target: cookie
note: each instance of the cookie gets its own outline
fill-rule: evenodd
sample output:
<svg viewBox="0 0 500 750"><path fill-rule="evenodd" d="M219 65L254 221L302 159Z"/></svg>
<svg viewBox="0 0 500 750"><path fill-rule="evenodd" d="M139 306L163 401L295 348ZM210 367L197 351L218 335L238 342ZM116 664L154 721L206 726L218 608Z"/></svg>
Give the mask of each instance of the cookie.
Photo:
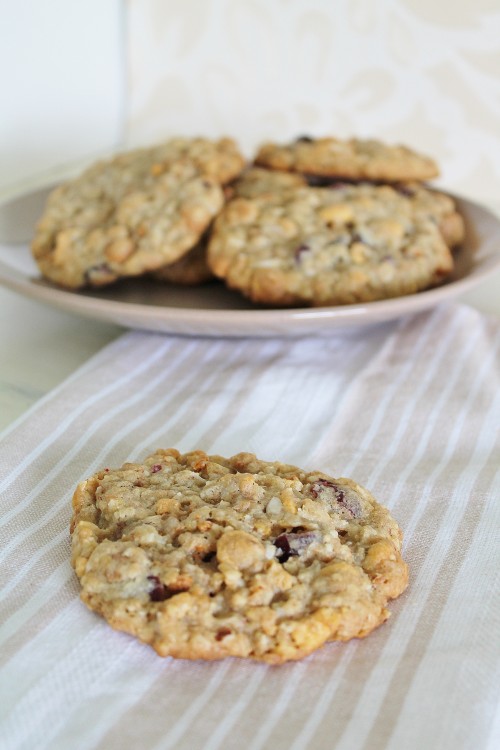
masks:
<svg viewBox="0 0 500 750"><path fill-rule="evenodd" d="M395 186L396 190L402 194L408 196L411 200L415 210L420 216L427 216L436 223L448 247L453 248L459 245L465 238L465 227L463 218L457 209L454 200L449 196L436 190L423 186L418 183L403 183Z"/></svg>
<svg viewBox="0 0 500 750"><path fill-rule="evenodd" d="M254 167L246 170L230 185L225 190L226 200L233 197L252 197L266 193L273 193L291 187L307 185L305 178L297 174L267 170ZM163 267L153 274L157 280L182 285L198 285L206 282L214 278L206 260L206 242L199 245L175 263Z"/></svg>
<svg viewBox="0 0 500 750"><path fill-rule="evenodd" d="M305 186L307 183L305 177L295 173L275 171L256 167L253 167L242 173L232 186L232 197L237 197L252 198L267 193L275 193L288 188Z"/></svg>
<svg viewBox="0 0 500 750"><path fill-rule="evenodd" d="M174 263L161 268L153 274L153 278L159 281L186 286L196 286L205 283L214 278L213 274L208 266L206 256L206 242L202 241L179 260Z"/></svg>
<svg viewBox="0 0 500 750"><path fill-rule="evenodd" d="M122 155L92 167L81 176L57 188L49 197L44 214L37 227L32 246L33 255L43 275L59 285L74 289L86 286L100 286L111 283L122 277L139 275L176 261L197 244L214 217L224 204L223 190L218 181L202 173L192 161L180 159L158 168L158 149L142 149Z"/></svg>
<svg viewBox="0 0 500 750"><path fill-rule="evenodd" d="M330 189L306 187L289 189L276 195L267 194L250 199L239 198L229 202L215 221L208 249L208 262L214 274L255 302L270 305L338 305L371 301L414 293L442 282L453 270L453 258L434 221L427 216L416 211L411 197L403 195L389 186L344 185Z"/></svg>
<svg viewBox="0 0 500 750"><path fill-rule="evenodd" d="M436 221L448 247L454 247L463 241L465 233L463 218L457 210L454 201L450 196L416 182L396 183L391 185L398 192L411 198L416 212ZM266 193L273 193L292 187L301 187L309 184L314 187L326 187L335 188L338 181L320 177L316 185L314 178L304 176L293 172L285 172L253 167L243 172L232 185L231 197L253 198Z"/></svg>
<svg viewBox="0 0 500 750"><path fill-rule="evenodd" d="M407 585L407 567L401 556L401 531L386 509L377 503L368 491L349 479L335 479L320 472L308 472L293 466L262 461L245 452L227 459L195 451L183 455L174 449L157 451L142 463L129 463L118 469L104 469L79 485L73 497L72 563L81 584L81 597L88 607L104 616L113 627L131 634L152 646L162 656L209 660L235 656L276 663L302 658L329 641L364 637L388 618L387 601L400 595Z"/></svg>
<svg viewBox="0 0 500 750"><path fill-rule="evenodd" d="M439 172L437 165L433 159L418 153L403 145L388 145L376 140L355 138L344 140L331 137L319 138L302 137L288 144L265 143L261 146L255 158L256 164L267 168L320 176L360 180L371 180L389 182L429 180L437 176Z"/></svg>
<svg viewBox="0 0 500 750"><path fill-rule="evenodd" d="M399 193L410 198L415 211L420 216L429 218L436 223L448 247L453 248L461 244L465 236L465 226L463 218L451 197L430 187L417 182L410 182L406 183L394 183L390 185ZM306 183L315 187L334 189L342 186L338 181L330 178L316 178L309 176ZM374 185L381 185L381 183L366 183ZM281 174L294 174L292 173L277 173ZM253 197L251 194L244 197ZM359 182L354 184L364 184Z"/></svg>
<svg viewBox="0 0 500 750"><path fill-rule="evenodd" d="M175 262L195 246L224 201L222 185L236 177L244 167L245 160L232 139L226 138L214 141L202 138L173 138L165 143L149 148L133 150L94 165L81 176L56 189L49 198L45 212L37 228L32 247L34 257L44 276L65 287L99 286L111 283L122 277L138 275Z"/></svg>
<svg viewBox="0 0 500 750"><path fill-rule="evenodd" d="M235 179L241 172L246 164L246 160L233 139L225 137L215 141L204 138L185 138L177 137L170 140L154 149L155 160L152 170L154 174L161 174L164 170L169 170L172 164L180 160L187 160L194 165L203 174L213 179L221 184L225 184Z"/></svg>

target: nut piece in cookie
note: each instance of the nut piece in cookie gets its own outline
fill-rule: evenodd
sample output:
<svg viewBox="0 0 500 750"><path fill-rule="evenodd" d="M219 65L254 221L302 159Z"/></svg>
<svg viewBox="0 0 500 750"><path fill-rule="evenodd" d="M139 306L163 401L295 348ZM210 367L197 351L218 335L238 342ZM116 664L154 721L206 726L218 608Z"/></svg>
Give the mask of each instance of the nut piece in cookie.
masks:
<svg viewBox="0 0 500 750"><path fill-rule="evenodd" d="M72 563L81 584L81 599L114 626L153 646L160 655L192 659L217 659L234 656L276 663L302 658L330 640L345 640L366 635L388 618L387 601L400 595L407 585L408 571L401 555L402 532L388 512L364 489L350 479L338 479L277 462L265 462L246 452L227 458L194 451L183 455L174 449L159 450L141 463L127 463L119 469L104 469L80 484L73 497L72 542Z"/></svg>
<svg viewBox="0 0 500 750"><path fill-rule="evenodd" d="M255 159L255 164L266 168L334 178L340 178L356 180L369 180L391 182L413 180L427 180L435 177L440 173L434 160L403 145L388 145L377 140L353 138L345 140L332 137L317 138L301 137L288 144L265 143L259 149Z"/></svg>

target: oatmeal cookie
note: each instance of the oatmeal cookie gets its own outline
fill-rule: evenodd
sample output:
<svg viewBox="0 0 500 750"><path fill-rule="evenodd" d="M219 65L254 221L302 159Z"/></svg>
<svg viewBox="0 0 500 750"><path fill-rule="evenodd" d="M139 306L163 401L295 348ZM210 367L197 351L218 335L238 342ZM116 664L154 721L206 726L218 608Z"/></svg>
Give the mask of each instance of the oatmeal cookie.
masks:
<svg viewBox="0 0 500 750"><path fill-rule="evenodd" d="M206 242L202 241L179 260L171 264L164 266L153 274L153 278L159 281L186 286L195 286L203 284L214 278L213 274L208 266L206 256Z"/></svg>
<svg viewBox="0 0 500 750"><path fill-rule="evenodd" d="M441 192L427 185L417 182L403 182L401 183L391 183L390 186L399 193L410 198L416 214L422 217L427 217L436 223L448 247L453 248L459 245L464 240L465 234L464 220L451 196ZM319 187L335 189L343 186L339 180L330 178L316 177L309 175L306 180L307 184L313 187ZM354 181L350 184L381 186L385 183L379 182L366 182ZM242 192L242 197L253 197L259 193L255 190L255 193L246 195ZM293 173L281 172L276 174L300 176Z"/></svg>
<svg viewBox="0 0 500 750"><path fill-rule="evenodd" d="M277 171L255 167L253 167L242 173L232 186L233 190L232 195L235 197L252 198L267 193L275 193L291 187L301 187L307 184L305 177L296 173Z"/></svg>
<svg viewBox="0 0 500 750"><path fill-rule="evenodd" d="M360 180L378 180L388 182L432 179L440 173L434 160L418 153L403 145L387 145L377 140L355 138L343 140L332 137L318 138L311 138L304 136L288 144L265 143L259 148L255 161L257 165L272 169L296 172L304 174Z"/></svg>
<svg viewBox="0 0 500 750"><path fill-rule="evenodd" d="M454 200L448 195L431 188L418 182L407 182L390 184L397 192L411 198L414 207L417 214L423 217L427 216L436 222L448 247L454 247L463 241L465 232L463 218L457 210ZM275 193L291 187L299 187L309 185L313 187L323 187L333 189L340 186L339 181L328 178L315 178L310 176L306 177L301 174L253 167L243 172L232 185L231 197L253 198L266 193Z"/></svg>
<svg viewBox="0 0 500 750"><path fill-rule="evenodd" d="M433 219L416 210L411 198L387 186L339 184L330 188L291 188L274 195L266 194L249 199L238 198L228 203L215 221L208 249L208 262L214 274L255 302L271 305L337 305L377 300L414 293L442 282L453 270L453 258Z"/></svg>
<svg viewBox="0 0 500 750"><path fill-rule="evenodd" d="M402 183L394 186L397 191L410 198L417 214L423 216L427 216L436 223L446 244L451 248L458 246L463 241L465 234L465 227L463 218L457 209L454 201L450 196L429 187L415 182L411 183Z"/></svg>
<svg viewBox="0 0 500 750"><path fill-rule="evenodd" d="M286 188L307 185L305 178L297 174L273 171L254 167L245 171L231 184L226 187L225 192L226 200L235 197L252 197L266 193L275 193ZM205 240L176 262L163 267L153 274L157 280L184 285L197 285L207 282L215 277L208 266L206 256L207 233Z"/></svg>
<svg viewBox="0 0 500 750"><path fill-rule="evenodd" d="M33 255L43 275L59 285L70 288L106 285L122 277L139 275L176 261L195 246L224 203L223 191L218 181L204 174L189 160L179 160L166 167L156 168L158 155L156 149L143 149L121 155L107 162L101 162L88 170L81 176L58 187L49 197L45 211L37 227L32 246Z"/></svg>
<svg viewBox="0 0 500 750"><path fill-rule="evenodd" d="M60 285L70 288L105 285L125 276L135 276L175 262L194 247L224 203L223 184L236 178L246 164L234 141L228 138L212 141L202 138L174 138L157 146L130 151L93 165L80 176L57 188L50 196L44 213L38 225L32 245L33 255L43 275Z"/></svg>
<svg viewBox="0 0 500 750"><path fill-rule="evenodd" d="M217 659L233 655L274 663L302 658L328 641L364 637L388 618L387 601L400 595L407 585L407 567L401 556L401 531L386 509L377 503L369 492L351 480L303 470L293 466L258 460L253 454L241 453L228 459L196 451L182 455L175 449L159 450L141 463L129 463L118 469L104 469L80 484L73 497L72 542L72 563L82 586L81 599L114 626L153 646L160 655L192 659Z"/></svg>
<svg viewBox="0 0 500 750"><path fill-rule="evenodd" d="M154 164L152 169L154 174L159 174L168 169L179 160L187 160L194 165L203 174L213 179L221 184L225 184L233 180L239 175L246 165L246 160L233 139L225 137L215 141L204 138L187 138L177 137L170 140L154 149Z"/></svg>

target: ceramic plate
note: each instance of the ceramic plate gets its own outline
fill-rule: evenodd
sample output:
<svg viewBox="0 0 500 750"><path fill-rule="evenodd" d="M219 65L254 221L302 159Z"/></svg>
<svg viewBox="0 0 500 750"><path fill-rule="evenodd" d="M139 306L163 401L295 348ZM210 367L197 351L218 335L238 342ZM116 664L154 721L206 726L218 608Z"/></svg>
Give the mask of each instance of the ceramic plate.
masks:
<svg viewBox="0 0 500 750"><path fill-rule="evenodd" d="M377 323L420 311L467 291L500 268L500 220L491 212L478 204L454 196L466 222L466 240L456 252L456 268L450 280L441 287L411 295L381 301L343 306L312 308L272 309L255 306L217 282L194 288L177 287L143 279L131 279L98 290L73 292L61 289L42 279L31 256L28 244L36 220L41 213L49 188L44 188L12 199L0 206L0 283L20 294L70 312L128 327L174 334L209 336L254 336L258 337L281 336L324 335L333 329Z"/></svg>

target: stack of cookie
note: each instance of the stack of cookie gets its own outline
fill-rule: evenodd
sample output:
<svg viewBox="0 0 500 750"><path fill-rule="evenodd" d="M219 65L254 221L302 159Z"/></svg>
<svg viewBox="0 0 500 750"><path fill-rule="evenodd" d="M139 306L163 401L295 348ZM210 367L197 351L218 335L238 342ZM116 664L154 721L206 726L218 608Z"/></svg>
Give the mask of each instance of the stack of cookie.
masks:
<svg viewBox="0 0 500 750"><path fill-rule="evenodd" d="M440 284L454 269L451 248L463 240L463 221L450 197L426 188L422 182L436 176L439 170L433 161L402 146L387 146L375 141L354 139L341 141L334 138L312 139L305 137L287 145L265 144L258 151L253 168L237 180L235 190L237 197L227 205L215 222L208 250L208 262L214 273L255 302L271 305L337 305L376 300L413 293Z"/></svg>
<svg viewBox="0 0 500 750"><path fill-rule="evenodd" d="M264 144L250 167L233 140L173 139L158 147L130 152L94 166L77 179L57 189L50 198L33 243L34 256L43 274L55 283L72 288L108 284L122 277L153 273L157 279L184 284L197 284L216 276L254 302L272 306L349 304L411 294L441 283L453 272L452 248L461 242L464 232L463 222L451 198L423 184L439 174L435 162L403 146L389 146L370 140L303 137L288 145Z"/></svg>

